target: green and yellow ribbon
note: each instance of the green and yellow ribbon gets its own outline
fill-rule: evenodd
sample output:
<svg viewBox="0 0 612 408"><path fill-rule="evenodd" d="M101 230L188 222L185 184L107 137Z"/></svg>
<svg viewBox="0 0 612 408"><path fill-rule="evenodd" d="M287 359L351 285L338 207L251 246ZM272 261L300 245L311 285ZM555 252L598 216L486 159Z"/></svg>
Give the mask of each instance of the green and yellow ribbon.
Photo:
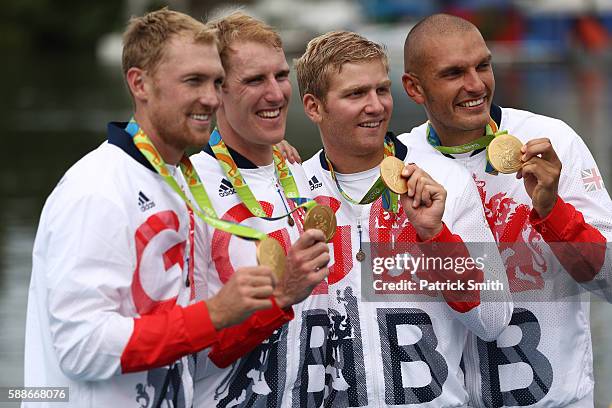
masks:
<svg viewBox="0 0 612 408"><path fill-rule="evenodd" d="M181 159L179 165L189 188L198 206L194 205L177 183L168 170L165 162L147 135L132 117L125 129L131 136L135 145L157 172L164 180L183 200L190 209L205 222L212 227L219 230L233 234L248 240L261 240L267 237L266 233L261 232L256 229L221 219L217 216L210 199L202 183L189 158L185 154Z"/></svg>
<svg viewBox="0 0 612 408"><path fill-rule="evenodd" d="M337 178L331 162L325 154L325 156L331 176L342 196L348 201L353 204L360 205L370 204L382 196L382 204L384 209L391 212L396 213L399 211L399 195L390 191L385 185L380 175L378 178L365 194L362 199L358 201L349 196L342 188ZM384 157L393 156L395 155L395 147L391 139L386 136L384 146Z"/></svg>
<svg viewBox="0 0 612 408"><path fill-rule="evenodd" d="M497 136L508 133L506 130L502 131L498 131L498 126L491 117L485 128L485 135L471 142L465 144L453 146L442 146L438 135L429 121L428 123L426 137L429 144L439 151L445 154L461 154L466 153L480 149L486 149L492 140ZM498 173L487 159L485 170L488 174L497 175Z"/></svg>
<svg viewBox="0 0 612 408"><path fill-rule="evenodd" d="M219 132L216 128L211 134L209 144L214 154L224 173L230 182L244 205L246 206L253 216L270 221L278 220L289 216L300 208L309 209L317 205L316 201L306 198L300 197L298 187L285 159L275 145L273 148L273 159L277 176L287 198L293 201L298 206L284 215L273 217L268 217L246 182L223 140Z"/></svg>

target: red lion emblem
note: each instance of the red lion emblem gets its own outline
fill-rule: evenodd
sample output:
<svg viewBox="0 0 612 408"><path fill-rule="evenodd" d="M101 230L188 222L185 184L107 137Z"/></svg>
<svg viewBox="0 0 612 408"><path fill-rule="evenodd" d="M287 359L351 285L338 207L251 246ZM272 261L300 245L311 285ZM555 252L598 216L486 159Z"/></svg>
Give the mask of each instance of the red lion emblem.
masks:
<svg viewBox="0 0 612 408"><path fill-rule="evenodd" d="M499 249L505 264L511 292L518 292L543 288L544 284L542 274L546 272L547 268L540 243L544 242L540 234L528 222L529 214L531 210L529 206L524 204L517 205L516 201L504 193L497 193L487 200L485 187L487 182L478 179L473 175L474 180L478 189L488 223L495 239L499 245Z"/></svg>

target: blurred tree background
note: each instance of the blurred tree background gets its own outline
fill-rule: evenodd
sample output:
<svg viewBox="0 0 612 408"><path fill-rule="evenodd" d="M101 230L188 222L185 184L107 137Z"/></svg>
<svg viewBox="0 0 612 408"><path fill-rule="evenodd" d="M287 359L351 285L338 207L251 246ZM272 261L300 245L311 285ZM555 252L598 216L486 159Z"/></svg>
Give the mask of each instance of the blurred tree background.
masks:
<svg viewBox="0 0 612 408"><path fill-rule="evenodd" d="M96 42L100 36L111 31L121 30L124 24L124 19L118 18L124 14L124 0L91 1L71 0L4 0L0 20L0 48L6 53L27 53L31 52L50 53L94 53Z"/></svg>

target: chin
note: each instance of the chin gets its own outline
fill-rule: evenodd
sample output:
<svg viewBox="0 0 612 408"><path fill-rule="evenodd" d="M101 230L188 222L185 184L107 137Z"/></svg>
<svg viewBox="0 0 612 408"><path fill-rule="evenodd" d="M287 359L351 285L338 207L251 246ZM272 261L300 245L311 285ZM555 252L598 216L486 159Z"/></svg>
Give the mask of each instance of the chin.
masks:
<svg viewBox="0 0 612 408"><path fill-rule="evenodd" d="M486 126L489 122L489 117L488 113L486 114L480 114L477 116L459 118L459 121L456 122L459 128L465 131L470 131L482 128Z"/></svg>
<svg viewBox="0 0 612 408"><path fill-rule="evenodd" d="M190 147L196 147L200 148L207 144L209 140L210 134L208 131L192 135L189 142L190 142Z"/></svg>

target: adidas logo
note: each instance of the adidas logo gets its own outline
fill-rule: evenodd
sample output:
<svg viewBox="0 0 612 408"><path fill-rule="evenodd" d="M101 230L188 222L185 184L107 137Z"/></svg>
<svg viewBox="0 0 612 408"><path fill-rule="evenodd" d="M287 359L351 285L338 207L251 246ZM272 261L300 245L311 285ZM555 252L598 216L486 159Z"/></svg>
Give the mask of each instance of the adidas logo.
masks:
<svg viewBox="0 0 612 408"><path fill-rule="evenodd" d="M313 176L309 181L310 189L312 191L317 188L322 187L322 183L315 177L317 176Z"/></svg>
<svg viewBox="0 0 612 408"><path fill-rule="evenodd" d="M218 192L220 197L223 197L231 195L236 193L236 192L231 183L226 179L222 179Z"/></svg>
<svg viewBox="0 0 612 408"><path fill-rule="evenodd" d="M141 191L139 191L138 198L138 203L140 208L143 212L152 208L155 207L155 203L151 200Z"/></svg>

